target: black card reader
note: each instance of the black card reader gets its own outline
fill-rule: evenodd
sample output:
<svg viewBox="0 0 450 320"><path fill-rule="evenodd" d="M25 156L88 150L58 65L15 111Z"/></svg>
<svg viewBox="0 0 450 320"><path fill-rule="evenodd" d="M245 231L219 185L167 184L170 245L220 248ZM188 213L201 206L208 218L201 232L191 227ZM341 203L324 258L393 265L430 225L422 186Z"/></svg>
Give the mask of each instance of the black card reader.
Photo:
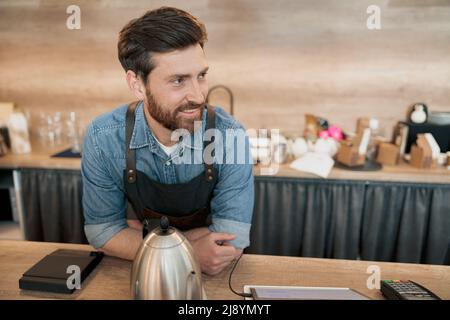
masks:
<svg viewBox="0 0 450 320"><path fill-rule="evenodd" d="M438 296L426 288L419 284L415 282L408 280L381 280L381 292L387 299L392 300L441 300Z"/></svg>

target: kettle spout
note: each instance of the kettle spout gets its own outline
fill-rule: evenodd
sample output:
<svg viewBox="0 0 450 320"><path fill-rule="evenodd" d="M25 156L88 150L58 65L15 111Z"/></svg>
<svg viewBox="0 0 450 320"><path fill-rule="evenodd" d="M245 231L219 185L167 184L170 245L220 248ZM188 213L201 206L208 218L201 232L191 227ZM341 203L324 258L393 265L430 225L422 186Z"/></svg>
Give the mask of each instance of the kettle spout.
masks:
<svg viewBox="0 0 450 320"><path fill-rule="evenodd" d="M203 290L201 282L197 277L196 271L192 270L187 276L186 295L185 293L186 300L202 300L203 298Z"/></svg>

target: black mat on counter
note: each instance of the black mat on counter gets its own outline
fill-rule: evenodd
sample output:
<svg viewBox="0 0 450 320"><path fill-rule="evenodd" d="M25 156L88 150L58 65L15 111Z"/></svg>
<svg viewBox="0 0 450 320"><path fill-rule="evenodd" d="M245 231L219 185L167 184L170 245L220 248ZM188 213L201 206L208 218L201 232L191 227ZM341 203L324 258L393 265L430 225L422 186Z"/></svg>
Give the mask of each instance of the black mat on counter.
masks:
<svg viewBox="0 0 450 320"><path fill-rule="evenodd" d="M103 252L58 249L42 259L25 272L19 281L19 288L25 290L33 290L60 293L73 293L76 289L68 286L67 281L71 275L69 267L75 266L79 268L80 284L102 260L103 256Z"/></svg>
<svg viewBox="0 0 450 320"><path fill-rule="evenodd" d="M50 157L52 157L72 158L81 158L81 153L78 153L72 152L71 148L69 148L65 150L55 154Z"/></svg>

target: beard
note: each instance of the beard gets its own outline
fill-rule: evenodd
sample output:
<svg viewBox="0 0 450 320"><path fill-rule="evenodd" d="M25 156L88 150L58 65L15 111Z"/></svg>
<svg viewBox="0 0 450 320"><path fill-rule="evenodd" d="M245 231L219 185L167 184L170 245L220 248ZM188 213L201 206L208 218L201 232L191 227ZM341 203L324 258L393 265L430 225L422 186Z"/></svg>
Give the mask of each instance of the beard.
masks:
<svg viewBox="0 0 450 320"><path fill-rule="evenodd" d="M174 110L172 112L166 108L156 101L156 99L148 89L146 89L147 109L152 118L166 128L172 131L179 129L185 129L192 133L194 132L194 125L195 121L201 121L202 117L202 112L201 108L204 107L205 102L200 103L202 104L188 103L179 106ZM180 113L186 110L193 110L195 109L198 114L194 117L186 118ZM198 108L200 112L197 111Z"/></svg>

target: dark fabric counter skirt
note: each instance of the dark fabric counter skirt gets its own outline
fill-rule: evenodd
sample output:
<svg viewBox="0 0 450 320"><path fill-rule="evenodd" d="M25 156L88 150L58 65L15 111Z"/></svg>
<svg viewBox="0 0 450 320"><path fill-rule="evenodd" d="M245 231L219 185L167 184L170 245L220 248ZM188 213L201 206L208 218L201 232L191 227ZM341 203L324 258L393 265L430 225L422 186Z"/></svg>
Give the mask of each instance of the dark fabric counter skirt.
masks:
<svg viewBox="0 0 450 320"><path fill-rule="evenodd" d="M247 252L251 253L311 257L370 260L415 263L450 264L450 185L346 180L331 180L267 177L255 177L255 204L250 247Z"/></svg>
<svg viewBox="0 0 450 320"><path fill-rule="evenodd" d="M21 182L25 221L25 235L27 240L38 241L72 243L88 243L84 231L84 220L82 208L82 184L80 172L75 170L55 170L25 169L21 171Z"/></svg>

